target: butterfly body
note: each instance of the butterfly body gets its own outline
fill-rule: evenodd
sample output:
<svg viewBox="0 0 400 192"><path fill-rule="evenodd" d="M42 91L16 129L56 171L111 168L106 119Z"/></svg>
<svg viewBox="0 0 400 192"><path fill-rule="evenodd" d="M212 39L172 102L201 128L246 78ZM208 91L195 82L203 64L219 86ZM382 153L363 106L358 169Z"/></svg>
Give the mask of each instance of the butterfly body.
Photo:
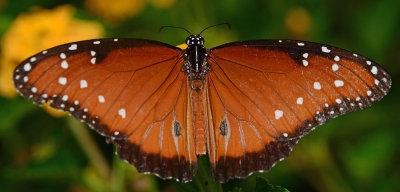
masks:
<svg viewBox="0 0 400 192"><path fill-rule="evenodd" d="M162 178L173 178L182 182L190 181L197 169L197 157L205 154L209 156L212 175L216 181L225 182L233 178L243 178L257 171L267 171L277 162L287 157L300 138L316 127L335 117L356 110L365 108L382 99L390 89L391 79L388 73L376 63L366 58L339 48L311 42L288 40L254 40L233 42L207 50L203 45L205 40L198 34L187 38L188 49L183 50L161 42L141 39L97 39L65 44L41 52L23 61L14 71L13 80L17 89L25 98L40 104L49 102L52 107L70 112L72 116L87 123L117 146L117 152L120 157L135 166L139 172L155 174Z"/></svg>

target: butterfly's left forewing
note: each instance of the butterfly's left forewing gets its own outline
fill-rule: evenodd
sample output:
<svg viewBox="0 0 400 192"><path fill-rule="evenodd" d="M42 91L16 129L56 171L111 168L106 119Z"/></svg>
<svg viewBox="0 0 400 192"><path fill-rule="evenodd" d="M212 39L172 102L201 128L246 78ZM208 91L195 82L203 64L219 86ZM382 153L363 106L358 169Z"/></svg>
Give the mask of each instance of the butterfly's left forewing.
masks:
<svg viewBox="0 0 400 192"><path fill-rule="evenodd" d="M255 171L267 171L278 161L288 156L298 139L317 126L339 115L369 106L383 97L389 90L391 83L390 77L385 70L375 63L365 58L341 49L315 43L286 40L255 40L230 43L211 49L208 61L211 67L207 77L207 84L209 123L209 150L210 160L213 176L217 181L224 182L232 178L243 178Z"/></svg>
<svg viewBox="0 0 400 192"><path fill-rule="evenodd" d="M50 102L52 107L69 112L75 117L85 122L117 145L117 153L123 159L134 165L139 172L149 172L157 174L162 178L174 178L180 181L189 181L192 177L192 167L197 168L192 133L186 126L188 109L186 100L188 100L187 77L181 69L183 61L181 50L172 46L154 41L138 39L99 39L78 42L62 45L42 52L26 60L17 67L13 77L14 83L20 93L26 98L40 104Z"/></svg>

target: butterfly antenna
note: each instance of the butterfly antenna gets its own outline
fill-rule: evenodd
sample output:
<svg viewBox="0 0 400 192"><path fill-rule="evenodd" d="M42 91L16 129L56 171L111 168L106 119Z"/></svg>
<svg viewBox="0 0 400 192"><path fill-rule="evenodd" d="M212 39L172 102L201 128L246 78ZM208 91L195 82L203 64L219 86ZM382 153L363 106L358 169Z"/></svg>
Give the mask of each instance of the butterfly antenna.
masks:
<svg viewBox="0 0 400 192"><path fill-rule="evenodd" d="M202 30L199 34L200 36L201 34L201 33L210 28L222 25L227 25L228 29L231 29L231 25L229 23L225 22L223 23L221 23L209 26Z"/></svg>
<svg viewBox="0 0 400 192"><path fill-rule="evenodd" d="M188 35L192 35L192 33L188 30L186 28L174 26L161 26L159 30L160 33L164 28L175 28L184 30L190 34Z"/></svg>

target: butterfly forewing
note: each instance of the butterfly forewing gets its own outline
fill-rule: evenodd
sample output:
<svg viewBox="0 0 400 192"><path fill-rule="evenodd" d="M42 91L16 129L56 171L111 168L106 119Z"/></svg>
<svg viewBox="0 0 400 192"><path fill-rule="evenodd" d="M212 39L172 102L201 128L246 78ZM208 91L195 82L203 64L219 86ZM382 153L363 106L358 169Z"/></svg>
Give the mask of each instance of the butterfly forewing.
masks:
<svg viewBox="0 0 400 192"><path fill-rule="evenodd" d="M211 49L208 60L211 69L207 77L208 84L207 89L209 97L208 106L209 110L210 146L209 152L213 176L216 180L224 182L232 178L243 178L255 171L267 171L278 161L286 157L300 137L319 125L339 115L370 106L374 102L380 100L389 90L391 83L390 77L385 70L375 63L363 57L338 48L315 43L289 40L255 40L230 43Z"/></svg>
<svg viewBox="0 0 400 192"><path fill-rule="evenodd" d="M135 166L141 172L152 172L163 178L175 178L182 182L192 179L192 166L196 169L196 157L193 151L194 147L191 133L186 126L187 122L187 77L181 69L183 63L182 50L169 45L154 41L137 39L96 39L62 45L42 52L26 60L17 67L13 77L14 83L20 93L26 98L40 104L49 102L52 107L69 112L75 117L86 122L97 131L105 136L116 144L119 156Z"/></svg>

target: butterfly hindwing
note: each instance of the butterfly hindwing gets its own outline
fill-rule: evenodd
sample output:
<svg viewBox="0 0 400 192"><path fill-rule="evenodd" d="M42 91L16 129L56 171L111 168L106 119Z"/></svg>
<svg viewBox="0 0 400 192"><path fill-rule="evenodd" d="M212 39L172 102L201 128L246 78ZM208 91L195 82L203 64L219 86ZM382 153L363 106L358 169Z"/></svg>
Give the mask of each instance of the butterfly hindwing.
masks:
<svg viewBox="0 0 400 192"><path fill-rule="evenodd" d="M287 40L254 40L230 43L211 49L208 61L211 67L207 80L209 123L210 147L209 152L213 176L218 181L225 182L232 178L243 178L255 171L267 171L278 161L288 156L298 139L317 126L339 115L367 107L382 98L390 88L391 80L386 71L377 64L363 57L341 49L316 43Z"/></svg>

